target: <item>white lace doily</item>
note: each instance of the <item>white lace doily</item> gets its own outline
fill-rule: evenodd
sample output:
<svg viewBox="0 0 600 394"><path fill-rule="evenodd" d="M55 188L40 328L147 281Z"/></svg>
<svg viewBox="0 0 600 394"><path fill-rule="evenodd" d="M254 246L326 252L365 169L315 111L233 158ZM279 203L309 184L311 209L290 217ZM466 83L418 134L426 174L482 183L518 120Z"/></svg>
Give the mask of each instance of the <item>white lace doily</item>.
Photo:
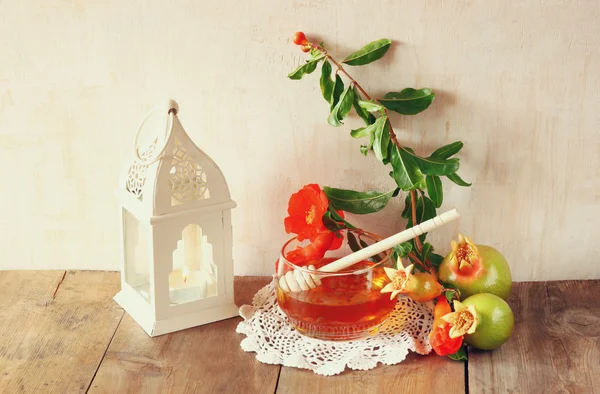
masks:
<svg viewBox="0 0 600 394"><path fill-rule="evenodd" d="M309 369L318 374L330 376L340 373L347 367L356 370L367 370L375 368L379 362L388 365L397 364L404 360L409 350L422 354L428 354L431 350L428 338L433 319L432 315L433 303L417 303L406 297L400 297L398 303L388 319L380 329L377 335L364 339L352 341L325 341L303 336L291 327L286 316L280 309L277 303L274 282L256 292L251 305L245 305L240 308L240 315L245 320L239 323L236 331L247 336L241 343L242 349L248 352L256 352L257 359L264 363Z"/></svg>

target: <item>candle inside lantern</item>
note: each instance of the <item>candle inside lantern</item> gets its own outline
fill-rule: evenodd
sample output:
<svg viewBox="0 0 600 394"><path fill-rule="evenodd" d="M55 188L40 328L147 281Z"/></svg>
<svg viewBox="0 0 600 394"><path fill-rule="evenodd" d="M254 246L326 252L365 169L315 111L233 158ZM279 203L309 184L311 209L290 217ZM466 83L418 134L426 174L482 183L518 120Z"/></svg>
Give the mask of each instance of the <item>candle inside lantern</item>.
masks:
<svg viewBox="0 0 600 394"><path fill-rule="evenodd" d="M177 242L177 248L173 253L174 268L169 277L170 294L172 303L183 303L217 295L216 267L213 261L213 254L212 245L208 242L206 237L199 226L193 224L188 226L183 230L182 239Z"/></svg>
<svg viewBox="0 0 600 394"><path fill-rule="evenodd" d="M183 280L185 284L187 282L187 278L189 275L189 270L187 265L184 265L183 269L182 270Z"/></svg>
<svg viewBox="0 0 600 394"><path fill-rule="evenodd" d="M206 284L206 280L203 276L201 271L190 269L185 265L180 269L173 270L169 276L169 290L171 303L178 304L184 303L201 299L206 297L207 289Z"/></svg>
<svg viewBox="0 0 600 394"><path fill-rule="evenodd" d="M184 230L182 235L183 251L183 266L186 267L197 268L197 269L201 268L202 263L200 236L199 232L201 232L199 226L195 225L188 225Z"/></svg>

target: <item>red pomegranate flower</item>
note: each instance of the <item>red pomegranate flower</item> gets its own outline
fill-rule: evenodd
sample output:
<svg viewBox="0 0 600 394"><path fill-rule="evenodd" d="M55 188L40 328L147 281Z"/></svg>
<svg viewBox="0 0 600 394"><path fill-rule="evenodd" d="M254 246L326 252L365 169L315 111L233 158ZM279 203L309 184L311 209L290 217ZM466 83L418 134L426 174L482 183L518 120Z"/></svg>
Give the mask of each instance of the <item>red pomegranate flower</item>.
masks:
<svg viewBox="0 0 600 394"><path fill-rule="evenodd" d="M286 259L292 263L300 265L307 262L323 258L325 254L328 250L334 250L341 247L343 240L343 236L335 233L326 228L322 221L323 214L329 209L329 202L326 195L317 184L310 184L305 186L300 190L292 195L289 201L288 210L289 216L285 218L284 222L286 233L296 233L298 241L310 240L312 242L305 246L297 248L286 255ZM343 212L338 210L338 214L343 218Z"/></svg>
<svg viewBox="0 0 600 394"><path fill-rule="evenodd" d="M304 265L309 262L323 258L325 254L328 250L334 250L339 248L344 238L336 236L333 232L327 231L318 235L313 242L303 247L299 247L287 253L286 258L289 262L298 265Z"/></svg>
<svg viewBox="0 0 600 394"><path fill-rule="evenodd" d="M324 225L322 219L323 214L328 210L329 202L326 195L317 184L310 184L305 186L299 191L291 196L288 207L289 216L284 219L285 231L288 233L296 233L300 242L306 239L314 241L319 234L325 231L329 231Z"/></svg>
<svg viewBox="0 0 600 394"><path fill-rule="evenodd" d="M443 325L436 325L431 332L429 337L431 346L438 355L444 356L456 353L460 348L462 344L463 340L462 336L452 339L449 334L452 327L451 325L447 323Z"/></svg>

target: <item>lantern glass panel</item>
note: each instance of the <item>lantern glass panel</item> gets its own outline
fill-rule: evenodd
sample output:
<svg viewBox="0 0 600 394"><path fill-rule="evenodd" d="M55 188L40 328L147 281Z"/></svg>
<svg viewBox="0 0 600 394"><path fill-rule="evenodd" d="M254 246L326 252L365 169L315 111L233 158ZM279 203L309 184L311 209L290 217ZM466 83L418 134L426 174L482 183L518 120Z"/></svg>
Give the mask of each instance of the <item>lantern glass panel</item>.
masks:
<svg viewBox="0 0 600 394"><path fill-rule="evenodd" d="M150 244L151 240L151 233L149 225L143 225L135 216L125 209L123 209L123 218L125 262L125 282L127 283L146 299L149 300L151 295L150 278L151 250Z"/></svg>
<svg viewBox="0 0 600 394"><path fill-rule="evenodd" d="M217 285L217 267L213 259L213 247L208 241L207 236L203 234L202 228L196 224L190 224L182 230L182 238L177 243L177 247L173 253L173 269L169 277L170 298L171 304L181 304L215 296L218 294Z"/></svg>

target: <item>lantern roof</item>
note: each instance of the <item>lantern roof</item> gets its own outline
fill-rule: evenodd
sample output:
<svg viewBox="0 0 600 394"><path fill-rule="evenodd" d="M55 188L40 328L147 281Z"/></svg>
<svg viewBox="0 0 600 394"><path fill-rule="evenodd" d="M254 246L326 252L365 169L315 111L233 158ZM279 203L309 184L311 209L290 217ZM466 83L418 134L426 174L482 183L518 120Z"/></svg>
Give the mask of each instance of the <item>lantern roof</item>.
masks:
<svg viewBox="0 0 600 394"><path fill-rule="evenodd" d="M184 129L178 117L179 107L175 101L169 100L166 104L152 111L141 124L135 139L134 153L123 170L116 193L122 205L140 220L160 220L176 215L188 214L192 211L214 211L231 209L237 206L231 198L226 180L216 163L194 143ZM143 147L139 147L139 136L148 117L157 113L165 118L165 129L158 131L153 139Z"/></svg>

